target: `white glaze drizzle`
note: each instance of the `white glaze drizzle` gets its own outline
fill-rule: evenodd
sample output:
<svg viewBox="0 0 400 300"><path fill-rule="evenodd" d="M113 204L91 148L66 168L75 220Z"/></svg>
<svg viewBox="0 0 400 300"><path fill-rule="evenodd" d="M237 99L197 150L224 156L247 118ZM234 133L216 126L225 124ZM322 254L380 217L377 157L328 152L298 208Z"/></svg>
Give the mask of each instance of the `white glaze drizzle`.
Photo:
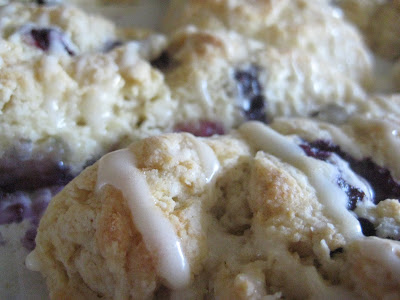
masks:
<svg viewBox="0 0 400 300"><path fill-rule="evenodd" d="M193 145L194 145L197 152L204 171L205 173L206 181L207 183L211 182L215 175L218 171L220 166L219 162L214 152L209 145L200 140L200 138L197 138L192 135L190 135L192 138Z"/></svg>
<svg viewBox="0 0 400 300"><path fill-rule="evenodd" d="M182 251L180 240L175 231L174 227L155 204L152 197L144 175L136 168L134 155L127 149L123 149L106 155L100 160L97 181L97 190L109 183L121 191L129 206L134 224L141 234L148 250L155 260L157 264L157 272L166 282L167 286L172 289L181 289L188 285L190 281L190 267Z"/></svg>
<svg viewBox="0 0 400 300"><path fill-rule="evenodd" d="M335 167L331 165L306 156L301 148L295 143L268 127L258 122L247 122L239 128L239 132L256 148L262 150L275 156L292 165L305 173L309 179L311 184L316 190L318 198L325 207L327 214L336 220L338 225L345 236L349 238L358 238L362 237L361 227L355 216L347 210L347 195L337 186L336 181L338 175L338 171Z"/></svg>
<svg viewBox="0 0 400 300"><path fill-rule="evenodd" d="M38 257L37 256L36 250L32 250L27 256L25 260L25 265L29 270L34 271L40 271L41 267L40 266L40 261Z"/></svg>

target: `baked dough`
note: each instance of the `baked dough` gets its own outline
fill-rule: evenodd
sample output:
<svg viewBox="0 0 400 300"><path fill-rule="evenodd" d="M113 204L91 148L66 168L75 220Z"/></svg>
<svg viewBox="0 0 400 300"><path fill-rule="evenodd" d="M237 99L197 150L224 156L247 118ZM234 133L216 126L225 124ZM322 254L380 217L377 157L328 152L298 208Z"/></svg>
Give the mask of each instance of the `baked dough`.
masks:
<svg viewBox="0 0 400 300"><path fill-rule="evenodd" d="M165 28L169 33L188 25L193 25L201 29L214 30L225 29L235 31L241 35L261 41L268 47L278 48L278 52L284 53L299 49L301 53L307 53L323 64L316 64L314 68L337 68L343 75L352 79L368 89L371 83L372 73L372 58L361 36L356 28L345 20L338 9L331 5L330 1L320 0L314 1L300 0L268 1L212 0L203 1L191 0L187 1L179 0L172 0L165 22Z"/></svg>
<svg viewBox="0 0 400 300"><path fill-rule="evenodd" d="M189 120L216 120L221 123L227 131L248 120L271 122L275 116L296 116L309 117L332 106L341 107L348 115L364 110L368 97L364 89L345 73L338 70L337 66L325 61L313 52L292 48L281 50L258 40L248 38L235 32L222 29L203 30L190 26L174 33L170 38L168 46L160 59L155 62L165 76L165 80L171 90L172 97L180 102L176 117L177 123Z"/></svg>
<svg viewBox="0 0 400 300"><path fill-rule="evenodd" d="M159 55L166 42L165 36L149 33L117 30L112 23L100 17L91 16L74 7L61 5L42 5L13 3L1 7L0 12L1 23L0 34L2 39L0 43L1 66L0 71L0 165L26 161L50 160L55 164L62 164L71 175L76 175L87 163L96 159L118 144L127 144L135 138L172 130L172 119L176 106L160 72L151 66L149 60ZM134 41L131 36L142 36Z"/></svg>
<svg viewBox="0 0 400 300"><path fill-rule="evenodd" d="M378 189L380 176L390 176L393 180L392 191L400 192L398 180L400 173L397 153L399 138L392 133L399 128L398 124L358 118L339 126L309 120L279 119L270 127L257 122L248 122L229 135L200 139L186 133L163 135L141 140L122 150L108 154L83 172L52 200L39 226L36 249L27 259L28 266L41 272L46 277L51 299L146 299L150 298L195 299L214 298L231 299L302 299L355 298L371 299L400 296L399 262L400 246L397 235L400 224L400 206L398 200L386 199ZM350 168L366 160L376 170L387 170L371 178Z"/></svg>

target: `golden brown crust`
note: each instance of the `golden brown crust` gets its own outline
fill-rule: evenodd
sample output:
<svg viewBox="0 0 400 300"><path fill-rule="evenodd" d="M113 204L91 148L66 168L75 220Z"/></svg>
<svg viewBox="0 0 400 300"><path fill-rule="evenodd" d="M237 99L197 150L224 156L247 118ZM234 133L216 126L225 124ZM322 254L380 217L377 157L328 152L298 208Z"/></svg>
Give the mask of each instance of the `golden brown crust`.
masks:
<svg viewBox="0 0 400 300"><path fill-rule="evenodd" d="M172 134L153 137L139 141L129 147L129 152L136 157L136 167L146 180L155 204L172 225L181 243L183 252L190 266L190 283L185 290L179 291L166 288L166 281L158 272L159 257L150 252L135 224L135 219L122 192L109 184L96 191L99 163L87 169L54 198L41 222L37 239L38 246L36 252L42 263L42 271L47 278L52 298L56 298L69 290L94 300L99 295L106 299L118 297L125 299L160 297L171 295L195 299L233 297L240 299L252 299L253 295L267 296L277 299L284 297L289 299L338 296L343 297L363 296L367 299L397 292L398 279L389 265L383 265L378 274L392 276L385 284L387 289L370 285L376 274L369 272L370 268L390 256L390 252L382 252L380 257L370 258L381 247L392 247L397 254L398 243L382 238L365 237L355 229L343 227L343 216L339 217L329 209L320 186L310 174L315 168L317 176L328 176L333 164L310 158L302 164L292 164L288 158L278 152L273 155L253 142L240 130L229 135L206 138L195 138L188 134ZM373 129L371 124L353 120L339 127L309 120L281 119L271 125L286 135L284 143L294 151L301 140L295 133L306 140L325 139L339 145L344 151L361 158L378 151L385 139L358 140L357 135L361 129ZM400 226L398 201L388 199L375 206L372 202L358 206L355 212L360 216L373 220L389 229ZM201 154L203 147L210 147L218 160L219 170L208 184L205 178L207 168ZM342 165L340 175L351 173L348 166ZM357 221L355 214L344 215ZM396 265L400 258L391 258ZM391 157L387 150L383 157ZM377 122L376 131L381 132Z"/></svg>

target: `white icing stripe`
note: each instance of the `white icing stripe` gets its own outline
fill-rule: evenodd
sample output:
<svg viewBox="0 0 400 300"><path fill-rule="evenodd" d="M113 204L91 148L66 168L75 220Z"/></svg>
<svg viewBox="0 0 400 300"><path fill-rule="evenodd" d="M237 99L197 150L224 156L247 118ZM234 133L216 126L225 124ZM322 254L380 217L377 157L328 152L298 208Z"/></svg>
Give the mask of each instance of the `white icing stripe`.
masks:
<svg viewBox="0 0 400 300"><path fill-rule="evenodd" d="M159 208L154 203L145 178L135 166L134 155L127 149L111 152L105 156L100 160L97 181L97 190L107 184L111 184L122 192L127 202L131 212L134 224L142 236L147 248L156 261L158 275L164 279L169 288L174 289L179 289L188 285L190 281L190 268L182 251L180 241L172 225Z"/></svg>
<svg viewBox="0 0 400 300"><path fill-rule="evenodd" d="M355 216L347 210L347 205L348 197L336 184L338 173L337 169L331 165L306 156L303 151L298 145L261 123L257 122L247 122L239 128L239 132L256 148L262 150L271 154L294 166L299 169L308 176L310 182L315 189L319 199L326 208L326 213L336 220L338 225L345 236L349 238L357 238L362 236L361 228L359 223Z"/></svg>
<svg viewBox="0 0 400 300"><path fill-rule="evenodd" d="M37 256L36 250L32 250L27 256L25 260L25 264L28 269L32 271L40 271L41 267L40 266L40 261L38 257Z"/></svg>
<svg viewBox="0 0 400 300"><path fill-rule="evenodd" d="M192 137L192 141L195 147L200 159L203 169L205 173L207 183L210 182L218 171L220 166L219 162L214 152L209 145L205 143L198 138L197 138L192 135L189 135Z"/></svg>

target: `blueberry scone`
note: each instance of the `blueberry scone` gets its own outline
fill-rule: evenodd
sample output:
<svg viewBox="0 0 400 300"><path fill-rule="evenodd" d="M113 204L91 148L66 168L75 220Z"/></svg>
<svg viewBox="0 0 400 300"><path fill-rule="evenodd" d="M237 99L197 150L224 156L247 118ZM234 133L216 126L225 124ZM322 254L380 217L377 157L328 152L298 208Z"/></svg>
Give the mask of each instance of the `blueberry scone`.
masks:
<svg viewBox="0 0 400 300"><path fill-rule="evenodd" d="M348 114L363 110L368 101L367 93L357 82L330 64L325 62L312 53L297 49L281 51L276 48L267 46L258 40L247 38L234 31L220 30L201 30L195 27L188 27L174 33L169 40L168 46L159 58L153 61L153 65L159 68L165 76L165 80L171 90L172 97L180 103L179 108L175 116L177 124L185 127L188 120L218 121L221 127L227 131L247 120L256 120L270 122L275 116L299 116L308 117L332 107L343 110Z"/></svg>
<svg viewBox="0 0 400 300"><path fill-rule="evenodd" d="M73 6L61 5L43 5L31 3L20 3L16 2L1 7L0 14L1 24L0 29L0 33L2 41L2 50L0 54L2 58L2 64L11 64L21 61L28 61L34 57L41 56L45 53L50 54L75 56L83 53L103 51L108 44L115 42L117 34L117 29L113 23L101 17L86 14L81 10Z"/></svg>
<svg viewBox="0 0 400 300"><path fill-rule="evenodd" d="M148 61L153 56L157 56L166 39L159 35L151 35L140 41L121 41L113 25L105 20L87 15L77 9L66 6L47 6L11 4L0 9L2 39L0 43L4 51L0 53L2 65L0 71L0 159L2 183L1 189L19 190L18 184L30 185L31 181L47 183L36 178L37 174L31 178L30 169L60 169L61 173L68 172L74 175L89 161L95 159L125 138L130 139L163 131L171 127L172 113L175 107L161 73L152 67ZM52 178L58 174L50 174Z"/></svg>
<svg viewBox="0 0 400 300"><path fill-rule="evenodd" d="M357 117L339 126L310 120L278 119L271 127L255 121L246 123L228 135L199 138L187 133L166 134L137 141L125 149L110 153L85 170L52 200L40 224L36 241L38 245L25 262L31 269L38 270L45 276L52 299L351 299L395 299L400 297L400 234L400 196L398 151L399 147L399 124Z"/></svg>
<svg viewBox="0 0 400 300"><path fill-rule="evenodd" d="M242 35L261 41L268 47L276 48L281 52L289 52L294 49L309 53L319 61L323 61L322 67L328 66L337 69L346 76L368 88L371 83L371 76L372 62L370 54L363 41L362 37L356 29L341 16L340 11L325 0L265 1L211 0L203 1L191 0L187 1L173 0L170 5L169 11L165 21L165 28L170 32L187 25L193 25L201 29L214 30L224 29L235 31Z"/></svg>

